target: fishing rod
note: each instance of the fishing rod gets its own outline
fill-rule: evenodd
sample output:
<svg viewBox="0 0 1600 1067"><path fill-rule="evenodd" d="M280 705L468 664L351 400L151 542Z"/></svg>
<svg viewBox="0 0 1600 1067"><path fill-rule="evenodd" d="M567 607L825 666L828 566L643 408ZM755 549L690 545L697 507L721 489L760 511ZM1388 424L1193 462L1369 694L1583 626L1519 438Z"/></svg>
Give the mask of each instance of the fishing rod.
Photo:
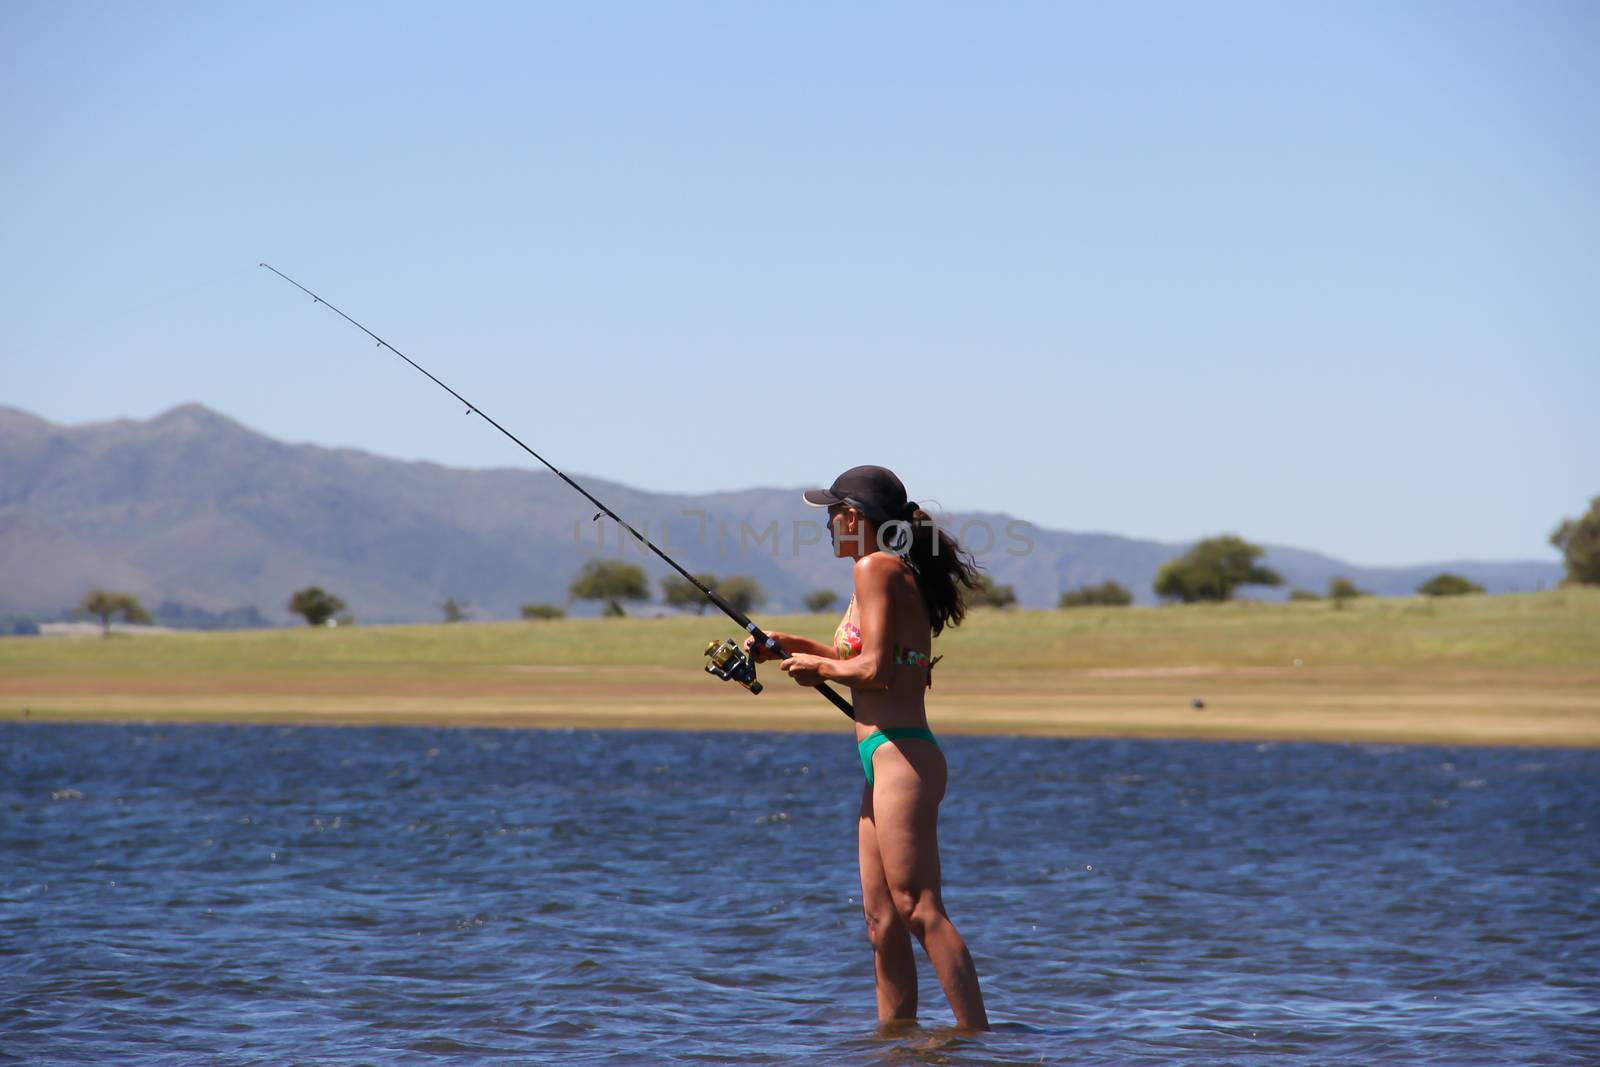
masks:
<svg viewBox="0 0 1600 1067"><path fill-rule="evenodd" d="M745 614L700 581L625 520L478 407L408 356L337 307L269 264L263 262L258 265L268 270L312 298L315 303L324 305L375 341L378 347L388 349L466 406L466 415L477 415L555 474L600 510L593 518L598 521L601 512L616 522L696 588L715 606L746 630L762 648L784 660L790 655L775 639L760 628ZM755 665L731 638L721 642L711 641L704 652L709 659L705 671L726 681L736 681L756 695L763 687L756 679ZM824 682L814 687L846 716L854 720L855 714L849 701Z"/></svg>

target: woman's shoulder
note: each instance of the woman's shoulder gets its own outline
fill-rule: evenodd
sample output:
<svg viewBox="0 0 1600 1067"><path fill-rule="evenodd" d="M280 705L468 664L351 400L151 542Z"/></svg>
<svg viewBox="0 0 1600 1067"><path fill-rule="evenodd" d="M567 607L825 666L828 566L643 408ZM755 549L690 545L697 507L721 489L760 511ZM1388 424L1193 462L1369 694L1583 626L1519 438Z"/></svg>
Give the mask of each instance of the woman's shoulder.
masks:
<svg viewBox="0 0 1600 1067"><path fill-rule="evenodd" d="M870 582L887 583L899 576L912 574L909 563L901 557L889 551L876 551L857 559L853 567L853 574L858 584L864 579Z"/></svg>

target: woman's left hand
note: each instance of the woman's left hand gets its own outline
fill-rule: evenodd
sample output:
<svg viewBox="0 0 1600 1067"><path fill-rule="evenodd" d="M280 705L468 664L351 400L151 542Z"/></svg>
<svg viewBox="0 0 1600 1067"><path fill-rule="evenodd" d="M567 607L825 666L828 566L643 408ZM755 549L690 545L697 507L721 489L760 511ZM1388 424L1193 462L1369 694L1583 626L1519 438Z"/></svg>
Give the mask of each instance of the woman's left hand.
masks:
<svg viewBox="0 0 1600 1067"><path fill-rule="evenodd" d="M782 660L780 666L787 673L800 685L815 687L824 681L820 671L823 657L802 653L795 653Z"/></svg>

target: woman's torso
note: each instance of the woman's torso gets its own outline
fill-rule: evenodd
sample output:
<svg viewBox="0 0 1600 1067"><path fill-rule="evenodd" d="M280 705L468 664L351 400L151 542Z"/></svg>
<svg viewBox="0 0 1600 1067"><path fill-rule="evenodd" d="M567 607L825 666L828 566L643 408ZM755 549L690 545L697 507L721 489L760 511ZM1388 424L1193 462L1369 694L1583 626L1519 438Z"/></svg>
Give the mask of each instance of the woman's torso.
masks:
<svg viewBox="0 0 1600 1067"><path fill-rule="evenodd" d="M852 689L858 740L880 727L927 726L925 696L930 680L931 633L924 600L909 566L902 561L899 573L890 584L889 606L890 636L888 653L891 659L889 686L883 689ZM853 596L834 634L834 650L840 659L850 659L861 652L862 640L857 603Z"/></svg>

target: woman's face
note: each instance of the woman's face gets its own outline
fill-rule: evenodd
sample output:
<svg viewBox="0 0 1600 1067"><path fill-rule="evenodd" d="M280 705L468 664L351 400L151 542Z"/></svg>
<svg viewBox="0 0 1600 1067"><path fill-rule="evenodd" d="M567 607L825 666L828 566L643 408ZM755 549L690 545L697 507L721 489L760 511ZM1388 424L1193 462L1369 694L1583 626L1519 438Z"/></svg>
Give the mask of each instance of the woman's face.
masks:
<svg viewBox="0 0 1600 1067"><path fill-rule="evenodd" d="M830 533L836 557L854 558L860 550L862 527L862 517L860 513L847 505L837 504L829 507Z"/></svg>

